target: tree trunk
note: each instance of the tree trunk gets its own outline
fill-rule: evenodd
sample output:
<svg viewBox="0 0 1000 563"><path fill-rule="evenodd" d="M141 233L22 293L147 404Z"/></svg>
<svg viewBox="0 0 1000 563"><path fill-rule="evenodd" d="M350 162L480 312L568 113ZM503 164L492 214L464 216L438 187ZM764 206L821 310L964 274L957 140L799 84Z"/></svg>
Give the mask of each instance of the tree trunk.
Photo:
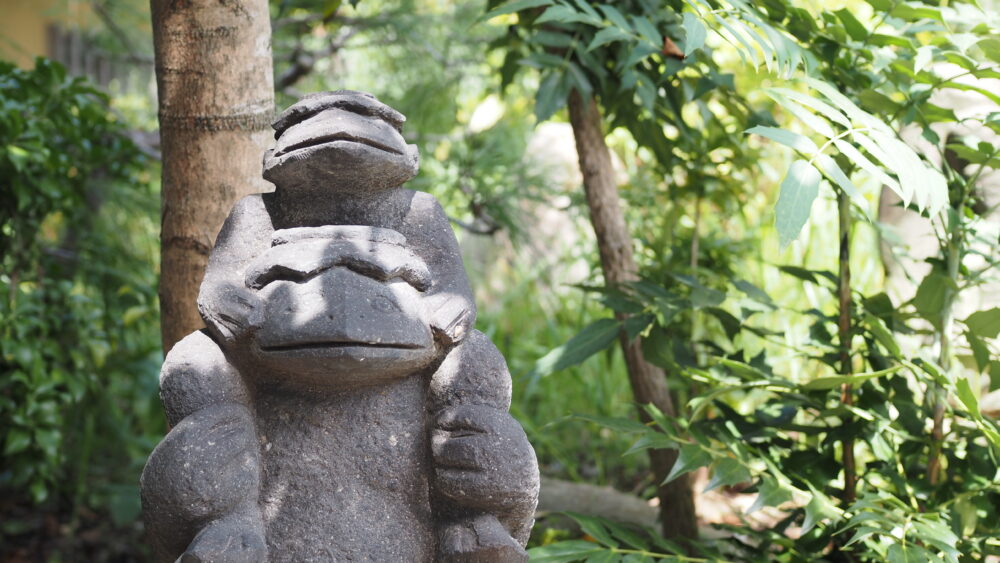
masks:
<svg viewBox="0 0 1000 563"><path fill-rule="evenodd" d="M619 201L610 155L602 129L602 117L593 97L584 98L575 90L570 93L568 106L592 224L596 235L602 268L606 284L610 286L637 279L637 270L632 251L632 242ZM641 405L652 404L668 415L675 413L663 371L644 360L639 338L628 341L623 330L620 339L635 400ZM687 476L683 476L658 488L663 533L666 537L693 538L697 533L692 491ZM662 483L676 460L677 450L650 449L649 454L654 477L658 483ZM639 415L644 422L649 422L649 416L641 409Z"/></svg>
<svg viewBox="0 0 1000 563"><path fill-rule="evenodd" d="M269 11L266 0L151 0L162 153L162 212L160 297L162 340L165 353L181 338L204 326L196 308L196 298L210 250L226 216L235 201L245 195L269 190L269 185L261 177L262 152L269 146L270 123L274 113L274 104Z"/></svg>

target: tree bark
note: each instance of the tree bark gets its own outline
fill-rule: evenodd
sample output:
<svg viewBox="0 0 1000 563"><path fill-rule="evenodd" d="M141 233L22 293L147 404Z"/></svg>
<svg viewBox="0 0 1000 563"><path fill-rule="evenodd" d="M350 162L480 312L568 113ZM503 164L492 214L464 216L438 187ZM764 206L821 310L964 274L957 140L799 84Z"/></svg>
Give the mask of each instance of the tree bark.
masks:
<svg viewBox="0 0 1000 563"><path fill-rule="evenodd" d="M162 154L162 213L160 299L162 340L165 354L180 339L203 326L195 303L208 256L218 232L233 203L244 195L268 191L270 185L261 178L263 153L270 143L270 126L274 113L274 102L269 11L266 0L151 0Z"/></svg>
<svg viewBox="0 0 1000 563"><path fill-rule="evenodd" d="M610 286L637 279L637 269L632 250L632 241L619 200L610 155L602 129L602 117L593 97L584 98L575 89L569 96L568 105L571 124L574 132L580 167L583 177L585 193L596 238L605 282ZM639 338L629 341L623 330L620 340L634 397L640 405L652 404L668 415L674 415L674 410L664 372L644 359ZM687 476L683 476L667 484L658 486L662 529L664 536L674 538L695 538L697 533L693 496ZM657 483L662 483L677 459L677 450L650 449L649 454L653 473ZM650 420L645 411L640 409L640 417L645 423Z"/></svg>

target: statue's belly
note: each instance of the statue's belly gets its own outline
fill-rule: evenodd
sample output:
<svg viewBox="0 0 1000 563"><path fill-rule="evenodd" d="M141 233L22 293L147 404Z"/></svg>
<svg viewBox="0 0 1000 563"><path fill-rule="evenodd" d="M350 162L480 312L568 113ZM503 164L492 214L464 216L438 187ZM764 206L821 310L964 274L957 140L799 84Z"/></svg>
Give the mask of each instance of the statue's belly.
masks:
<svg viewBox="0 0 1000 563"><path fill-rule="evenodd" d="M338 393L323 390L316 393L282 394L269 389L258 393L257 416L263 466L260 502L265 524L271 561L433 561L435 544L428 490L429 459L427 437L424 429L425 385L422 377L414 376L390 383Z"/></svg>

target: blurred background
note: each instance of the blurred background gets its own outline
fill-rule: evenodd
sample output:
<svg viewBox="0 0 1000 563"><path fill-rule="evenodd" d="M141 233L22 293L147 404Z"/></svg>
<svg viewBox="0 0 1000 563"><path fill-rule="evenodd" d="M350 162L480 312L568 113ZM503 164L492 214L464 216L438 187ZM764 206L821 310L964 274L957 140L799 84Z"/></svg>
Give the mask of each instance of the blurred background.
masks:
<svg viewBox="0 0 1000 563"><path fill-rule="evenodd" d="M280 0L270 3L276 100L279 110L308 92L346 88L370 92L408 116L403 134L421 149L421 172L408 186L437 196L454 224L479 304L478 326L505 354L514 382L513 414L527 430L546 480L533 546L537 560L656 558L673 554L737 560L887 560L909 545L932 560L981 560L998 552L997 447L1000 312L997 292L1000 102L996 12L989 3L828 0L811 4L771 0L756 8L739 2L502 2ZM167 430L156 389L162 357L158 305L160 158L150 10L143 0L3 0L0 28L0 561L144 561L137 480L147 457ZM605 287L565 102L572 87L596 95L641 282L615 292ZM656 535L656 483L646 449L682 447L678 471L691 472L702 542L682 548ZM677 412L637 428L637 409L617 336L616 312L629 336L642 336L646 359L666 371ZM813 186L815 201L788 188L792 162L810 152L773 132L786 131L829 150L840 176L815 159L827 179ZM897 162L855 137L858 156L834 142L845 138L838 115L862 133L884 124L911 148ZM857 438L860 493L846 500L841 442ZM904 174L909 154L930 171L912 188ZM843 405L840 375L868 374L848 390L857 405ZM846 223L849 272L845 299L839 239ZM800 80L806 73L836 87L831 95ZM581 514L576 520L547 515L564 509ZM884 522L862 531L864 513ZM648 536L625 539L632 528Z"/></svg>

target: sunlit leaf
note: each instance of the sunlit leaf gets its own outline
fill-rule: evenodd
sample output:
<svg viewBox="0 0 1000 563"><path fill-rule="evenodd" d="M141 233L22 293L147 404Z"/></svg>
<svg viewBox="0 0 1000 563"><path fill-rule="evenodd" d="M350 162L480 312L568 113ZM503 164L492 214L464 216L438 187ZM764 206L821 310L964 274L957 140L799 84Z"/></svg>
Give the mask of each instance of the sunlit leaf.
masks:
<svg viewBox="0 0 1000 563"><path fill-rule="evenodd" d="M758 487L758 494L753 504L747 509L746 513L749 514L767 506L778 506L793 499L790 491L773 478L766 475L762 477Z"/></svg>
<svg viewBox="0 0 1000 563"><path fill-rule="evenodd" d="M706 37L706 29L704 25L696 16L689 12L685 12L683 16L683 22L682 26L685 32L684 55L688 56L703 47Z"/></svg>
<svg viewBox="0 0 1000 563"><path fill-rule="evenodd" d="M531 373L531 377L545 376L582 362L594 354L609 347L616 339L621 330L622 326L620 322L614 319L601 319L589 325L563 345L552 350L537 361Z"/></svg>
<svg viewBox="0 0 1000 563"><path fill-rule="evenodd" d="M483 16L484 21L497 16L516 12L527 9L550 5L553 4L553 0L515 0L515 1L504 4L490 11Z"/></svg>
<svg viewBox="0 0 1000 563"><path fill-rule="evenodd" d="M662 483L670 482L679 476L693 470L707 465L712 462L712 456L698 444L685 444L680 447L678 457L673 467Z"/></svg>
<svg viewBox="0 0 1000 563"><path fill-rule="evenodd" d="M809 217L813 203L818 194L818 189L821 178L820 172L806 161L801 159L793 162L786 174L775 209L776 222L781 248L785 247L798 237L799 233Z"/></svg>
<svg viewBox="0 0 1000 563"><path fill-rule="evenodd" d="M747 130L746 133L751 134L757 134L787 146L801 152L808 154L814 154L819 150L815 143L807 137L787 130L773 127L763 126L756 126Z"/></svg>
<svg viewBox="0 0 1000 563"><path fill-rule="evenodd" d="M1000 308L996 307L988 310L980 311L973 313L966 318L965 323L972 332L978 336L983 338L992 339L996 338L1000 332Z"/></svg>
<svg viewBox="0 0 1000 563"><path fill-rule="evenodd" d="M736 458L726 457L720 459L712 466L711 477L703 492L707 492L721 486L730 486L748 481L752 478L749 472Z"/></svg>

